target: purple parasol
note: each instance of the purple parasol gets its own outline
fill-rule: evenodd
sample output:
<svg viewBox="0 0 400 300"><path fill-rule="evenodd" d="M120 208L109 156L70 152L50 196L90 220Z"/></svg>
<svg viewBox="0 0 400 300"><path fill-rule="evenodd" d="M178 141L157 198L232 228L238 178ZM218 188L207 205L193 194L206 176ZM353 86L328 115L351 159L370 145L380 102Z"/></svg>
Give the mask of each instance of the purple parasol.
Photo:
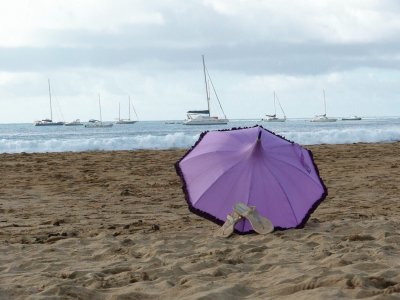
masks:
<svg viewBox="0 0 400 300"><path fill-rule="evenodd" d="M232 212L234 205L238 202L243 202L250 206L255 206L259 213L269 219L276 229L303 228L310 215L327 195L327 190L320 177L310 151L267 130L260 126L249 128L204 132L196 143L176 164L176 169L184 184L183 188L190 210L218 224L223 224L228 214ZM247 220L241 220L236 224L235 229L237 233L248 233L253 232L251 226Z"/></svg>

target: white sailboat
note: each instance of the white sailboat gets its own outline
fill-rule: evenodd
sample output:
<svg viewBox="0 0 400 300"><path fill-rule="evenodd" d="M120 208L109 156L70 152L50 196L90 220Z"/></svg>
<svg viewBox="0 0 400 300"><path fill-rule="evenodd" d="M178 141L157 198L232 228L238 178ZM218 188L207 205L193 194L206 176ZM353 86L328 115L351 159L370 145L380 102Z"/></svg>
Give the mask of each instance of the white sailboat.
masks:
<svg viewBox="0 0 400 300"><path fill-rule="evenodd" d="M263 119L263 121L272 122L285 122L286 120L286 116L282 107L279 100L276 96L276 95L274 90L274 114L272 115L266 115L266 118ZM283 118L278 118L276 112L276 101L278 101L278 103L282 112L283 116Z"/></svg>
<svg viewBox="0 0 400 300"><path fill-rule="evenodd" d="M68 126L81 126L85 125L79 120L81 119L76 119L76 120L69 122L68 122L63 125Z"/></svg>
<svg viewBox="0 0 400 300"><path fill-rule="evenodd" d="M353 116L349 117L343 117L342 120L345 121L355 121L362 120L362 118L357 116Z"/></svg>
<svg viewBox="0 0 400 300"><path fill-rule="evenodd" d="M48 79L49 94L50 106L50 119L46 119L48 118L42 120L36 121L34 123L35 126L57 126L64 125L64 122L53 122L52 105L51 89L50 84L50 80Z"/></svg>
<svg viewBox="0 0 400 300"><path fill-rule="evenodd" d="M100 120L95 120L93 119L89 120L89 123L85 124L85 127L88 128L101 128L112 127L113 125L113 123L103 123L102 118L101 108L100 95L99 96L99 106Z"/></svg>
<svg viewBox="0 0 400 300"><path fill-rule="evenodd" d="M130 111L131 106L130 95L129 98L129 105L128 107L129 115L128 119L121 119L120 108L120 102L119 105L119 113L118 122L117 120L116 124L133 124L137 122L136 120L131 120L131 109ZM137 114L135 109L133 105L132 103L132 106L135 113L137 119Z"/></svg>
<svg viewBox="0 0 400 300"><path fill-rule="evenodd" d="M321 115L317 115L310 121L313 122L335 122L338 120L335 118L330 118L326 116L326 106L325 91L323 90L324 99L324 103L325 113Z"/></svg>
<svg viewBox="0 0 400 300"><path fill-rule="evenodd" d="M181 124L188 125L217 125L228 124L229 120L226 117L224 113L220 102L210 77L206 68L204 59L204 55L202 55L203 64L203 68L205 83L206 92L207 106L207 110L191 110L187 112L187 119ZM211 116L210 109L210 88L209 84L210 84L219 103L221 110L224 115L224 118L220 118L216 116Z"/></svg>

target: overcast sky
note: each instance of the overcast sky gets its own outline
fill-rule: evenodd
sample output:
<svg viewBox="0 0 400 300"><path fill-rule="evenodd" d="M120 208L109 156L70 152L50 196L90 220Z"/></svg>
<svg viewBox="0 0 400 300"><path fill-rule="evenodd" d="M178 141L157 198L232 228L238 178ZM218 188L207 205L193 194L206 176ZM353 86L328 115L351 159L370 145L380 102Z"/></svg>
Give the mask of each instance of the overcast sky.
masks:
<svg viewBox="0 0 400 300"><path fill-rule="evenodd" d="M121 103L122 118L128 115L128 96L130 95L141 120L184 119L186 110L206 109L205 91L201 55L205 55L208 70L228 118L260 118L273 111L273 91L276 91L287 117L311 117L324 112L323 90L326 90L327 116L400 116L400 2L385 0L270 1L256 0L194 0L190 1L164 0L15 0L0 2L0 123L27 122L49 117L48 79L50 79L53 99L53 119L69 121L76 118L86 120L99 117L98 98L100 93L104 120L112 120L118 117L118 103ZM214 114L219 114L214 97L212 107Z"/></svg>

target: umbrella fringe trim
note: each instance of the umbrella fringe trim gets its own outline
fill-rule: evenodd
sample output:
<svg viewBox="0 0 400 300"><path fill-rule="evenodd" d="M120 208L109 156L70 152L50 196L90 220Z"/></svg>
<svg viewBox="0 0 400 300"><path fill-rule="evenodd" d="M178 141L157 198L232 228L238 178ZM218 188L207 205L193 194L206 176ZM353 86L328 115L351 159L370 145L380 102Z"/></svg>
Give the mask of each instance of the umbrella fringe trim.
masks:
<svg viewBox="0 0 400 300"><path fill-rule="evenodd" d="M184 193L186 202L187 202L189 210L193 213L213 222L219 225L221 225L225 222L208 213L196 208L191 204L189 195L185 179L184 180L184 175L179 165L179 163L184 157L176 163L175 164L175 168L178 175L181 179L183 184L182 189Z"/></svg>
<svg viewBox="0 0 400 300"><path fill-rule="evenodd" d="M319 170L314 160L313 154L311 150L306 149L308 152L310 156L317 175L319 179L320 183L323 188L324 191L320 198L315 202L306 214L302 221L301 221L299 225L296 226L296 228L303 228L307 222L311 215L325 198L326 198L328 194L328 190L323 181L320 175Z"/></svg>
<svg viewBox="0 0 400 300"><path fill-rule="evenodd" d="M179 164L202 140L206 134L211 131L208 130L201 133L198 140L196 142L175 164L175 169L177 174L181 179L183 185L182 187L185 197L185 201L187 202L189 211L214 223L218 225L223 225L225 221L221 220L210 214L194 207L190 201L189 193L184 175ZM311 150L305 148L308 152L310 156L320 182L322 186L324 191L320 198L316 201L308 211L302 220L297 226L293 227L274 227L274 231L280 231L294 228L298 229L303 228L309 219L311 215L325 198L327 197L328 193L327 187L325 185L320 176L318 168L314 160ZM258 127L284 140L293 144L293 141L289 140L284 137L269 130L260 125L256 125L249 127L234 127L230 129L221 129L215 131L229 131L246 129ZM236 229L233 231L238 234L243 235L250 234L256 232L253 230L241 232Z"/></svg>

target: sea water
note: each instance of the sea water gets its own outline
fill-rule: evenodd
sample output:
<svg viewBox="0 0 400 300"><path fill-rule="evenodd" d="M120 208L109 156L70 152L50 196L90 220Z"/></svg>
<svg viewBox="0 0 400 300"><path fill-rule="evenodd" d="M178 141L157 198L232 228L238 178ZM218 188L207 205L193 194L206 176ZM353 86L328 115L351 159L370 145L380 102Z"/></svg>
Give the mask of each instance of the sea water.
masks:
<svg viewBox="0 0 400 300"><path fill-rule="evenodd" d="M110 128L86 128L82 126L58 126L38 127L31 124L0 124L0 153L42 152L87 151L98 151L152 149L165 149L188 148L196 142L201 132L209 130L229 129L235 127L249 127L257 125L261 125L265 128L302 145L325 144L374 143L384 143L400 141L400 118L369 118L358 121L340 121L329 123L314 123L304 119L289 119L285 122L265 122L258 120L231 120L228 125L205 126L190 126L184 125L180 122L150 121L140 121L134 124L124 125L115 124Z"/></svg>

